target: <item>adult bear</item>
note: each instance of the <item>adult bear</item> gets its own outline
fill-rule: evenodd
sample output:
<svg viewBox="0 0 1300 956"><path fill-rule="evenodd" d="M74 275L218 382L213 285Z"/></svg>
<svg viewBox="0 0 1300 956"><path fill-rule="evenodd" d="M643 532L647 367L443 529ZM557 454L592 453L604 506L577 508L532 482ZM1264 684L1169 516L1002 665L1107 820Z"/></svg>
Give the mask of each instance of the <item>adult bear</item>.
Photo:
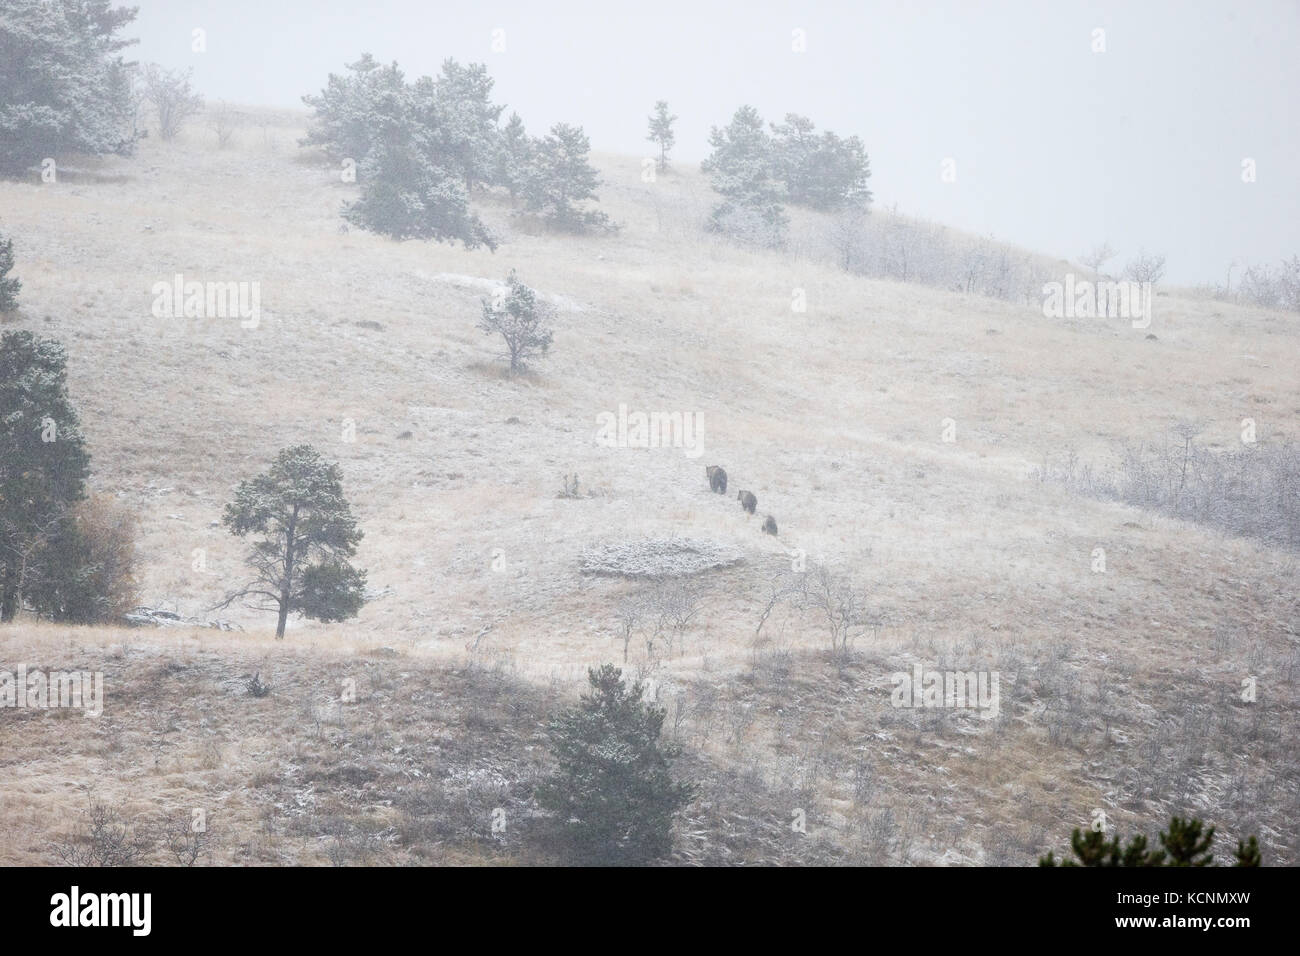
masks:
<svg viewBox="0 0 1300 956"><path fill-rule="evenodd" d="M721 494L725 494L727 487L727 476L725 471L721 466L714 465L710 466L706 466L706 474L712 491Z"/></svg>
<svg viewBox="0 0 1300 956"><path fill-rule="evenodd" d="M769 515L766 516L762 529L763 532L774 536L777 536L777 525L773 516Z"/></svg>
<svg viewBox="0 0 1300 956"><path fill-rule="evenodd" d="M752 492L743 490L738 492L737 498L741 503L744 510L750 514L754 514L756 509L756 497Z"/></svg>

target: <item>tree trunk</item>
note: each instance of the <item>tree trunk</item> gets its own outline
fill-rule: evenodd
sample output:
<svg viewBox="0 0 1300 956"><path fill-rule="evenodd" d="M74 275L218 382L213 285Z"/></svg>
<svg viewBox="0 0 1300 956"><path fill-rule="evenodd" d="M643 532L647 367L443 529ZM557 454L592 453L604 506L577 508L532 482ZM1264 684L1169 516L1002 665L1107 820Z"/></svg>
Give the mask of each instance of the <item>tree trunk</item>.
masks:
<svg viewBox="0 0 1300 956"><path fill-rule="evenodd" d="M281 592L280 605L276 635L276 639L282 639L285 634L288 613L289 609L290 596L287 588Z"/></svg>
<svg viewBox="0 0 1300 956"><path fill-rule="evenodd" d="M0 622L11 622L17 614L19 600L17 568L11 563L7 562L4 567L4 572L0 580Z"/></svg>
<svg viewBox="0 0 1300 956"><path fill-rule="evenodd" d="M293 575L295 567L296 524L300 507L295 501L286 531L286 542L284 568L284 576L281 588L279 614L276 634L276 638L281 640L284 636L291 599Z"/></svg>

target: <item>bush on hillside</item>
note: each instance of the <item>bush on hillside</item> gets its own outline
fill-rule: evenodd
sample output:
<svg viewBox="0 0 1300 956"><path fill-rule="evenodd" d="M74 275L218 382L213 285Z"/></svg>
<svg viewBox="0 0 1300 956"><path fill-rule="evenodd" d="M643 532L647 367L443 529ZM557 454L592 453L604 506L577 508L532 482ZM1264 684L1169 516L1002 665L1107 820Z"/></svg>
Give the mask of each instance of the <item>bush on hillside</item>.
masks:
<svg viewBox="0 0 1300 956"><path fill-rule="evenodd" d="M1046 463L1040 471L1040 478L1060 481L1075 490L1096 497L1113 499L1180 519L1207 525L1231 534L1258 539L1272 546L1300 552L1300 445L1291 442L1246 444L1236 451L1215 451L1196 441L1194 425L1156 441L1128 443L1120 447L1118 464L1108 469L1096 469L1070 456L1060 462Z"/></svg>
<svg viewBox="0 0 1300 956"><path fill-rule="evenodd" d="M134 514L107 496L95 496L77 503L36 555L24 586L24 596L39 614L52 620L78 624L101 624L119 621L139 603L134 571L138 522Z"/></svg>

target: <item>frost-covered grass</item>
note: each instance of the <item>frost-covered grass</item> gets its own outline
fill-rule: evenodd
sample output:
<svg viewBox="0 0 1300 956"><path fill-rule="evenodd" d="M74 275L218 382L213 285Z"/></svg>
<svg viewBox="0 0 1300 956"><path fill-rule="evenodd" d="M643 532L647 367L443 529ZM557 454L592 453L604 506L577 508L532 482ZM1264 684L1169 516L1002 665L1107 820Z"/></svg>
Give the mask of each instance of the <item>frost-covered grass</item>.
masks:
<svg viewBox="0 0 1300 956"><path fill-rule="evenodd" d="M118 724L131 761L115 764L108 735L58 739L55 718L3 724L0 754L20 752L0 813L36 846L73 809L85 779L171 808L168 785L206 786L229 799L240 859L278 858L281 834L249 796L262 754L282 746L323 762L301 723L278 712L255 741L214 753L206 740L235 741L248 714L222 704L204 727L197 717L221 679L255 672L338 696L328 661L385 646L431 667L464 667L469 646L541 693L574 694L586 666L621 657L618 604L640 581L582 572L584 553L612 568L649 568L638 542L680 540L744 558L700 577L700 611L667 655L631 641L627 666L672 687L700 688L699 732L688 737L711 780L752 779L740 815L789 813L808 787L833 824L860 759L894 796L844 819L878 836L934 830L926 861L979 859L951 828L973 820L994 839L1031 807L1023 851L1041 826L1054 847L1097 806L1172 809L1184 778L1202 781L1187 807L1232 829L1234 807L1287 808L1296 791L1275 751L1254 750L1224 695L1266 664L1268 704L1295 707L1296 689L1281 676L1297 627L1294 556L1120 502L1094 500L1029 475L1068 446L1092 461L1124 441L1149 442L1184 418L1206 423L1200 443L1234 449L1247 416L1269 440L1300 437L1300 327L1284 315L1172 294L1158 298L1150 330L1108 320L1047 321L1034 307L856 276L798 255L741 251L702 234L694 209L708 208L707 182L686 166L643 184L639 157L599 156L604 206L623 227L617 235L585 238L527 233L496 198L477 201L507 239L496 254L339 231L338 205L355 189L294 143L303 117L288 112L242 130L224 151L200 122L172 144L144 141L138 158L98 163L98 175L47 186L0 181L5 233L14 237L23 306L8 323L59 337L68 348L70 385L93 456L92 489L115 495L141 512L142 602L197 616L237 578L244 545L213 525L234 487L289 443L310 442L339 466L365 535L356 562L386 594L342 625L292 621L285 645L269 643L272 615L223 611L244 627L194 687L162 685L195 719L153 729L140 710ZM1045 661L1057 641L1071 641L1070 660L1035 691L1037 711L1016 713L1024 732L962 751L954 786L929 790L964 737L931 731L923 713L902 730L877 713L889 670L919 641L918 657L949 640L1020 643ZM770 622L754 646L768 566L794 567L801 557L852 576L881 621L850 696L841 696L824 629L810 621ZM494 344L475 328L482 296L512 268L559 308L553 351L527 379L500 375ZM155 319L149 290L178 273L197 280L260 281L264 318L256 330L225 319ZM696 413L703 424L703 456L672 448L605 447L596 440L599 416L623 405L646 412ZM57 666L92 636L20 625L0 633L4 656ZM1124 735L1102 736L1096 684L1118 658L1133 674L1117 707ZM1156 761L1156 781L1123 777L1185 726L1207 735L1208 751ZM152 630L112 636L150 649L143 668L184 663L191 641ZM143 753L155 735L183 759L169 778L146 774ZM788 699L737 684L752 668L803 688ZM362 775L326 765L312 787L327 795ZM465 688L448 683L422 705L467 708ZM577 473L595 497L556 498L561 476ZM732 495L709 493L704 465L727 468ZM464 723L422 723L412 709L412 733L458 735ZM385 719L374 716L348 730L383 741ZM369 838L340 824L340 845L364 853ZM733 494L743 487L758 495L758 515L745 515ZM1281 725L1270 708L1256 734L1265 746ZM280 679L261 662L283 651L290 675ZM527 757L511 751L509 771L524 780ZM313 834L301 860L328 859ZM758 530L765 513L779 521L779 539ZM829 738L821 730L836 712L847 722ZM230 776L208 767L237 752ZM847 830L818 837L856 846ZM733 818L700 824L735 833ZM468 722L503 719L489 707ZM815 754L816 773L795 764Z"/></svg>
<svg viewBox="0 0 1300 956"><path fill-rule="evenodd" d="M621 541L597 546L583 552L579 561L582 571L587 574L617 576L631 578L652 578L688 576L733 565L742 561L743 557L737 550L710 541L669 536L631 541Z"/></svg>

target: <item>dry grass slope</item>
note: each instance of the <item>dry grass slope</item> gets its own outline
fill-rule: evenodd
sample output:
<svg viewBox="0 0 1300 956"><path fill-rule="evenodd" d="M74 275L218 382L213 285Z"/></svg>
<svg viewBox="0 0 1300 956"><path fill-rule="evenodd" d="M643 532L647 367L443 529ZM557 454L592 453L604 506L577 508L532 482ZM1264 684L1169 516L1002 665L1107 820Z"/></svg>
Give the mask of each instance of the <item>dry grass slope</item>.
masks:
<svg viewBox="0 0 1300 956"><path fill-rule="evenodd" d="M1112 320L1048 320L1032 307L862 278L796 256L734 249L700 232L708 184L688 168L642 184L637 158L601 156L604 206L624 228L613 238L529 235L492 199L483 214L508 237L497 254L339 232L338 206L354 189L296 143L303 116L255 112L224 151L200 123L170 145L147 140L136 159L87 163L54 186L0 182L0 205L24 286L18 324L62 339L93 457L93 486L140 511L142 599L197 614L238 577L241 545L213 525L233 486L289 443L310 442L339 463L366 536L357 561L387 593L345 625L298 624L276 645L269 616L242 613L243 634L68 629L23 622L0 633L0 664L105 671L105 716L0 710L0 819L8 833L0 863L48 863L73 831L88 788L154 828L199 806L214 819L212 862L548 862L530 790L547 765L544 719L573 695L587 665L622 658L618 605L637 582L582 573L582 556L619 541L692 538L744 559L695 576L701 608L671 652L651 657L633 640L629 668L652 679L702 794L682 825L678 862L1027 863L1102 807L1123 827L1152 831L1174 811L1200 812L1228 839L1259 830L1267 862L1300 861L1293 823L1300 795L1295 736L1298 607L1295 555L1031 479L1032 469L1070 449L1100 459L1121 439L1148 440L1181 419L1202 420L1211 447L1236 448L1242 418L1257 420L1261 442L1300 437L1300 330L1292 316L1171 294L1160 298L1150 331ZM790 561L790 548L852 576L868 595L875 626L836 660L820 623L794 615L754 636L769 571ZM508 380L475 323L479 297L511 268L559 307L553 353L531 377ZM1000 718L891 708L889 675L917 663L1002 672ZM154 318L151 286L180 272L188 279L261 282L262 321ZM670 449L605 448L596 441L597 415L619 408L699 414L705 458ZM781 524L778 539L703 482L701 461L721 463ZM563 475L577 472L596 495L557 498ZM244 676L261 673L270 695L248 697ZM1258 703L1240 702L1241 679L1256 677ZM351 679L358 703L339 704L341 681ZM808 311L791 311L793 289L807 290ZM506 810L505 835L490 831L495 807ZM806 811L807 834L790 829L795 809ZM1096 547L1106 549L1106 573L1091 570ZM955 422L956 442L942 442L942 420Z"/></svg>

